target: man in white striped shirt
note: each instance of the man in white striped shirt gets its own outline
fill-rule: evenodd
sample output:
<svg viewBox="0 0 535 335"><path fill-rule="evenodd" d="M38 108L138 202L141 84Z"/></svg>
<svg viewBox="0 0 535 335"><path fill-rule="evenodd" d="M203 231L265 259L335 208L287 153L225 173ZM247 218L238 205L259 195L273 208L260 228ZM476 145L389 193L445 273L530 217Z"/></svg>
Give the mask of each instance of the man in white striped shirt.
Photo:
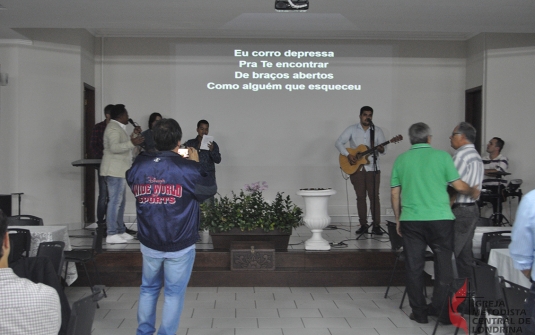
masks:
<svg viewBox="0 0 535 335"><path fill-rule="evenodd" d="M454 252L456 260L458 272L460 278L471 278L473 257L472 250L472 241L475 229L479 216L479 212L476 200L468 195L456 194L452 210L456 218L454 225ZM475 148L474 144L476 137L476 129L470 124L466 122L460 122L454 129L450 137L451 146L456 150L453 159L462 181L473 187L478 185L481 190L484 173L484 168L481 157Z"/></svg>

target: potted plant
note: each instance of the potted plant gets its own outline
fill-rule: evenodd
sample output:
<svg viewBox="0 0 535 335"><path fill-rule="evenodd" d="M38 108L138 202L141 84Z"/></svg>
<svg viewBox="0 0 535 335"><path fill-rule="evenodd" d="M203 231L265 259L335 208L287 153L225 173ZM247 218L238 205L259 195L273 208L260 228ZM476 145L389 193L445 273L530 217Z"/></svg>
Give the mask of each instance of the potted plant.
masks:
<svg viewBox="0 0 535 335"><path fill-rule="evenodd" d="M270 203L264 199L262 191L267 188L266 182L259 182L248 185L237 194L233 192L231 196L224 196L216 199L211 203L201 203L201 228L209 231L215 249L230 249L231 241L270 241L274 243L276 250L287 250L288 243L293 228L302 225L302 209L294 204L288 196L284 197L282 192L277 193L274 201Z"/></svg>

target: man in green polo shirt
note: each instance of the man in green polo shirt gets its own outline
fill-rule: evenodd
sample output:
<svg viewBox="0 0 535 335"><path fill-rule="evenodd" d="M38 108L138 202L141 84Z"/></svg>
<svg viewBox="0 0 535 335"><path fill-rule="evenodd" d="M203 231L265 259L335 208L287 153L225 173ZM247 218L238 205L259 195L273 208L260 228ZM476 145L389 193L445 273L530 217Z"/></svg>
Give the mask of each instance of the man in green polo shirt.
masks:
<svg viewBox="0 0 535 335"><path fill-rule="evenodd" d="M433 149L430 145L431 141L430 128L424 123L415 123L409 129L409 135L412 146L410 150L400 155L396 160L393 167L391 179L391 201L396 220L398 234L403 237L403 246L406 253L406 279L407 291L412 312L410 318L419 323L428 323L428 315L434 315L439 316L439 321L449 322L447 310L439 311L447 295L447 287L453 279L452 262L454 216L451 209L447 187L449 182L459 193L470 195L476 199L479 195L478 185L471 187L461 180L450 155L445 151ZM425 249L430 246L435 256L435 281L432 302L428 308L423 292L424 284Z"/></svg>

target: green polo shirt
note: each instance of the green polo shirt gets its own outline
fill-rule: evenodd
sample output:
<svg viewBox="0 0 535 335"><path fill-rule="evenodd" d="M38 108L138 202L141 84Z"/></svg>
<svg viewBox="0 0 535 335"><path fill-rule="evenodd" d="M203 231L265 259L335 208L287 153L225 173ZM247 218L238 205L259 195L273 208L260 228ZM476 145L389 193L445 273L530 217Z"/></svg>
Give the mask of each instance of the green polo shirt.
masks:
<svg viewBox="0 0 535 335"><path fill-rule="evenodd" d="M451 156L445 151L434 149L428 144L414 144L410 150L398 156L393 166L391 178L391 187L401 187L401 214L400 221L420 221L453 220L454 216L451 210L447 188L449 182L452 182L460 178L458 172L455 167Z"/></svg>

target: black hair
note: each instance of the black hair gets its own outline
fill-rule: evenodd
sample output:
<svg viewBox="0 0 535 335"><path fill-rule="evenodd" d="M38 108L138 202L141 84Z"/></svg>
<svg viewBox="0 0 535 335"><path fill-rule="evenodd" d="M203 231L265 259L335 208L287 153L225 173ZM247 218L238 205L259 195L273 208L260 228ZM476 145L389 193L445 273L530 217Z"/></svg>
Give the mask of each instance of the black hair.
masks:
<svg viewBox="0 0 535 335"><path fill-rule="evenodd" d="M104 109L104 114L106 115L110 114L108 115L111 115L111 110L112 110L114 106L113 104L111 104L107 105Z"/></svg>
<svg viewBox="0 0 535 335"><path fill-rule="evenodd" d="M502 139L498 137L496 137L492 138L496 140L496 146L500 148L499 152L501 153L501 152L503 148L505 143Z"/></svg>
<svg viewBox="0 0 535 335"><path fill-rule="evenodd" d="M148 127L150 129L152 129L152 124L156 119L158 117L163 118L161 114L156 112L154 113L153 113L149 116Z"/></svg>
<svg viewBox="0 0 535 335"><path fill-rule="evenodd" d="M2 246L4 242L4 238L6 234L7 230L7 218L5 214L4 214L2 210L0 210L0 259L3 255L3 253Z"/></svg>
<svg viewBox="0 0 535 335"><path fill-rule="evenodd" d="M365 111L370 111L373 115L373 108L369 106L363 106L360 110L360 114L358 115L362 115Z"/></svg>
<svg viewBox="0 0 535 335"><path fill-rule="evenodd" d="M203 120L198 121L197 125L197 129L199 128L201 124L207 124L205 125L209 126L209 124L207 120L201 119Z"/></svg>
<svg viewBox="0 0 535 335"><path fill-rule="evenodd" d="M115 104L111 110L111 114L110 112L111 119L117 120L122 114L127 112L127 111L124 104Z"/></svg>
<svg viewBox="0 0 535 335"><path fill-rule="evenodd" d="M181 128L178 122L171 118L166 119L162 119L156 122L152 129L153 133L153 137L155 142L156 148L160 151L167 151L171 150L175 148L182 137L182 133Z"/></svg>

